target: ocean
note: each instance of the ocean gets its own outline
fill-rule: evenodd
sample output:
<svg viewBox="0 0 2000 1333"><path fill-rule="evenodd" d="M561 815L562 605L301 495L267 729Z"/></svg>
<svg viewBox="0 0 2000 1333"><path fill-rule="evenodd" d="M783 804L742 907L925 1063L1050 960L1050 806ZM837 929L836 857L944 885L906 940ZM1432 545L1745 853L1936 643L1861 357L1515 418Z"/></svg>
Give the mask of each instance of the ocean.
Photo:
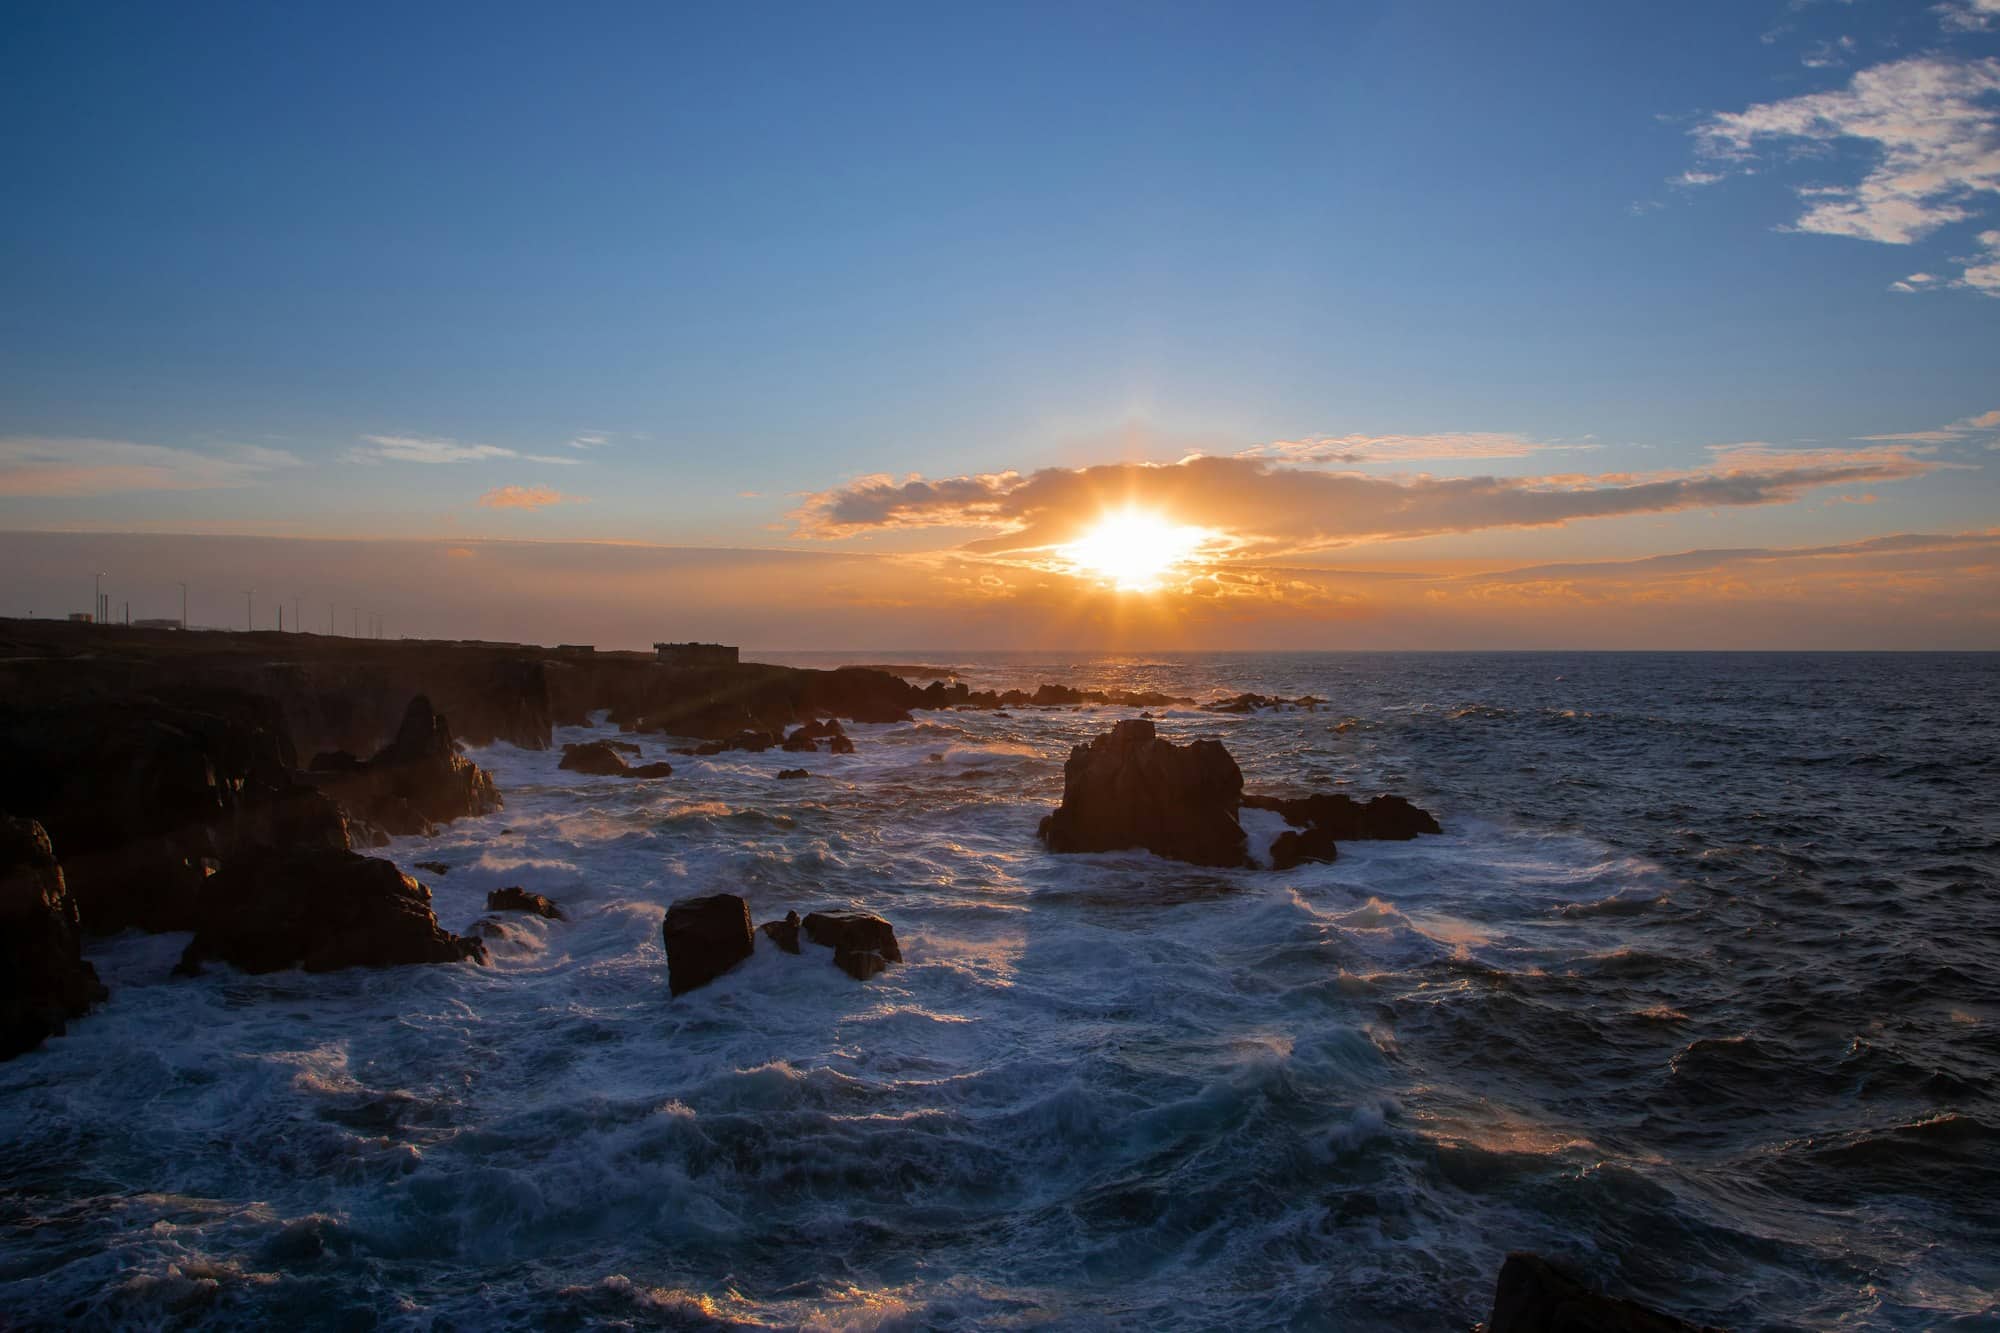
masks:
<svg viewBox="0 0 2000 1333"><path fill-rule="evenodd" d="M480 748L507 808L382 850L431 885L443 924L467 931L490 890L515 883L559 899L570 921L509 916L490 965L171 978L186 935L113 937L88 946L112 999L41 1050L0 1066L0 1324L454 1328L1465 1328L1485 1313L1506 1250L1563 1257L1622 1294L1733 1329L2000 1328L2000 654L1234 654L1116 657L895 653L846 659L950 665L972 684L1321 696L1319 709L1238 715L1154 709L1163 737L1223 740L1256 791L1400 792L1438 814L1444 836L1342 846L1335 864L1215 872L1132 854L1049 856L1034 831L1060 797L1064 756L1133 708L919 713L911 723L850 727L858 754L669 756L664 737L637 738L674 776L644 783L559 772L557 751ZM770 946L707 988L670 999L659 924L675 897L740 892L758 919L852 905L893 921L907 961L867 984Z"/></svg>

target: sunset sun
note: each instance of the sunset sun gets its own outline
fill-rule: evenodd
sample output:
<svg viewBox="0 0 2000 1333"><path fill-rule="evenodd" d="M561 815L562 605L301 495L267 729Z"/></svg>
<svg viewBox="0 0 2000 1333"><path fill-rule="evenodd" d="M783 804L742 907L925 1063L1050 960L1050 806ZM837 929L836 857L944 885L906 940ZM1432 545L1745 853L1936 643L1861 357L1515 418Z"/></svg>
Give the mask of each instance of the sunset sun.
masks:
<svg viewBox="0 0 2000 1333"><path fill-rule="evenodd" d="M1178 524L1158 515L1133 508L1106 514L1079 539L1058 549L1060 555L1077 574L1107 581L1121 590L1142 591L1154 588L1174 570L1191 562L1209 535L1204 529Z"/></svg>

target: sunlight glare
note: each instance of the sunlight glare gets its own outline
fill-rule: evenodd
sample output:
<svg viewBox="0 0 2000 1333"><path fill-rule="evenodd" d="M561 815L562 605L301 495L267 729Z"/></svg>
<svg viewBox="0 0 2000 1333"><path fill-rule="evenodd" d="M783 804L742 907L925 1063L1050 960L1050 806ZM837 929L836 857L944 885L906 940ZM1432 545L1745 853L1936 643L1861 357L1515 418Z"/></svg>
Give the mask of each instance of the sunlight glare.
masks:
<svg viewBox="0 0 2000 1333"><path fill-rule="evenodd" d="M1076 541L1059 548L1059 553L1077 573L1108 581L1121 590L1138 591L1151 590L1177 568L1190 562L1209 535L1203 529L1173 523L1157 514L1129 509L1104 515L1092 529Z"/></svg>

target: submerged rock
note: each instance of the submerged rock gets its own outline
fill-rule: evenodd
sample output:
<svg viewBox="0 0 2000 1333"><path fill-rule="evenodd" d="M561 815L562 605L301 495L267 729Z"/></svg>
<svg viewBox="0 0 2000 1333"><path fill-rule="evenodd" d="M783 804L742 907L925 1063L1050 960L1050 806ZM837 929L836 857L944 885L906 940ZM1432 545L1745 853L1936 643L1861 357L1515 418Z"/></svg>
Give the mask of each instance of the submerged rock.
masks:
<svg viewBox="0 0 2000 1333"><path fill-rule="evenodd" d="M596 776L613 776L633 778L664 778L672 775L672 766L663 761L637 766L629 765L619 751L638 753L640 748L632 744L600 740L596 741L564 745L558 768Z"/></svg>
<svg viewBox="0 0 2000 1333"><path fill-rule="evenodd" d="M902 955L892 927L886 920L868 913L842 910L811 913L804 918L802 928L807 938L814 943L834 949L834 964L858 980L865 980L883 971L890 962L902 963Z"/></svg>
<svg viewBox="0 0 2000 1333"><path fill-rule="evenodd" d="M79 917L45 830L34 820L0 816L0 1061L37 1047L48 1036L64 1034L68 1020L80 1016L108 995L91 964L81 957Z"/></svg>
<svg viewBox="0 0 2000 1333"><path fill-rule="evenodd" d="M1601 1294L1540 1256L1525 1252L1509 1253L1498 1279L1492 1310L1484 1327L1487 1333L1723 1333L1709 1326L1702 1326L1649 1309L1635 1302Z"/></svg>
<svg viewBox="0 0 2000 1333"><path fill-rule="evenodd" d="M1235 696L1198 705L1205 711L1241 715L1270 710L1291 710L1314 711L1327 700L1305 694L1295 699L1251 693L1243 693Z"/></svg>
<svg viewBox="0 0 2000 1333"><path fill-rule="evenodd" d="M676 996L706 984L751 955L755 946L748 905L739 895L723 893L678 900L671 904L663 920L663 938L668 958L671 994Z"/></svg>
<svg viewBox="0 0 2000 1333"><path fill-rule="evenodd" d="M1040 834L1052 852L1096 852L1141 848L1169 858L1206 866L1247 865L1246 837L1235 816L1242 793L1242 772L1220 742L1203 739L1179 746L1157 737L1151 720L1130 719L1072 751L1066 763L1062 806L1041 822Z"/></svg>
<svg viewBox="0 0 2000 1333"><path fill-rule="evenodd" d="M810 774L807 770L800 768L780 770L776 775L777 780L796 780L810 778Z"/></svg>
<svg viewBox="0 0 2000 1333"><path fill-rule="evenodd" d="M1303 862L1334 862L1337 858L1337 845L1331 831L1324 827L1313 827L1303 831L1287 830L1272 841L1269 851L1272 868L1279 870L1291 869Z"/></svg>
<svg viewBox="0 0 2000 1333"><path fill-rule="evenodd" d="M1284 798L1268 795L1250 795L1242 797L1243 806L1277 812L1292 826L1325 833L1327 837L1340 840L1410 840L1421 834L1440 834L1442 830L1433 814L1396 795L1380 795L1363 804L1344 794L1318 793L1299 798Z"/></svg>
<svg viewBox="0 0 2000 1333"><path fill-rule="evenodd" d="M237 860L209 878L199 895L196 932L176 971L195 974L206 960L222 961L248 973L263 973L298 966L312 973L361 966L487 960L484 945L442 930L432 909L430 891L386 860L328 847L300 847Z"/></svg>
<svg viewBox="0 0 2000 1333"><path fill-rule="evenodd" d="M450 867L445 863L437 861L421 861L414 863L416 869L439 875L445 875L449 873Z"/></svg>
<svg viewBox="0 0 2000 1333"><path fill-rule="evenodd" d="M800 953L799 938L801 922L797 911L788 911L784 919L766 922L758 925L758 931L768 937L783 951L796 955Z"/></svg>
<svg viewBox="0 0 2000 1333"><path fill-rule="evenodd" d="M725 739L710 740L691 748L681 749L679 753L697 756L713 756L732 751L760 753L779 744L779 737L772 732L757 730L743 730Z"/></svg>
<svg viewBox="0 0 2000 1333"><path fill-rule="evenodd" d="M344 752L319 755L311 766L319 789L364 822L396 836L433 833L437 824L492 812L502 805L489 774L458 754L447 720L421 695L410 701L396 737L367 761L359 762Z"/></svg>
<svg viewBox="0 0 2000 1333"><path fill-rule="evenodd" d="M489 892L486 905L489 910L529 912L550 920L567 920L566 915L555 902L542 894L530 892L518 886L511 886Z"/></svg>

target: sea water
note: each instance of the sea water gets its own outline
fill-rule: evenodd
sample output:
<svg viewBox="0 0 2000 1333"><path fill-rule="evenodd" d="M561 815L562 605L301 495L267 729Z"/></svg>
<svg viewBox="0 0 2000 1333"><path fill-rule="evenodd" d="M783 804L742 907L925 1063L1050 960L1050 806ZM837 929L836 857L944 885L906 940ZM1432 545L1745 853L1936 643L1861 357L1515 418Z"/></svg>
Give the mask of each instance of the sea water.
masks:
<svg viewBox="0 0 2000 1333"><path fill-rule="evenodd" d="M1443 837L1342 845L1336 864L1215 872L1133 854L1050 856L1034 830L1060 797L1064 756L1132 708L921 712L909 723L852 727L857 754L670 756L665 737L637 738L674 776L641 782L560 772L557 752L483 748L506 808L382 850L430 884L444 925L469 930L491 889L517 884L559 900L567 922L507 913L490 965L172 978L186 936L123 936L89 946L111 1001L38 1051L0 1066L0 1323L382 1327L1462 1328L1483 1314L1509 1248L1559 1255L1623 1292L1733 1328L1996 1327L2000 1304L2000 656L1318 654L1073 659L900 654L997 689L1049 680L1108 688L1321 696L1322 707L1227 716L1181 706L1154 710L1162 736L1226 743L1254 791L1401 792L1439 815ZM757 920L840 905L891 919L906 960L867 984L769 945L711 986L670 998L659 924L669 901L719 890L746 896ZM603 726L559 731L558 743L617 734Z"/></svg>

